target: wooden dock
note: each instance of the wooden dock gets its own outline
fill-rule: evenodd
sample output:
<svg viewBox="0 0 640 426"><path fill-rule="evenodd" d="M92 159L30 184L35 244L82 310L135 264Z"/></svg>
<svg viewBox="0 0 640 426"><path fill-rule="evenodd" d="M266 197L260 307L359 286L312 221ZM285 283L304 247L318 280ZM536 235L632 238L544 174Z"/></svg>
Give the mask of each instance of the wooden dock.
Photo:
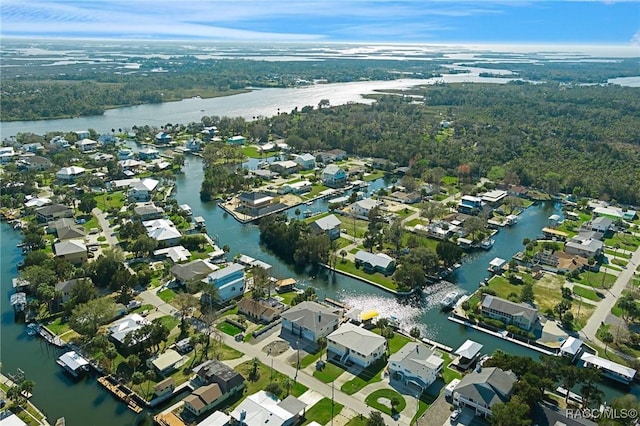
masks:
<svg viewBox="0 0 640 426"><path fill-rule="evenodd" d="M119 383L113 378L110 376L103 376L97 379L98 382L119 399L126 403L128 408L137 414L138 413L142 412L143 408L135 401L133 397L135 393L131 391L123 385Z"/></svg>
<svg viewBox="0 0 640 426"><path fill-rule="evenodd" d="M40 325L37 329L38 334L49 343L53 345L61 348L66 346L66 342L65 342L51 331L45 326Z"/></svg>
<svg viewBox="0 0 640 426"><path fill-rule="evenodd" d="M324 302L331 305L345 310L349 310L350 308L349 306L343 303L330 298L326 298L325 296Z"/></svg>

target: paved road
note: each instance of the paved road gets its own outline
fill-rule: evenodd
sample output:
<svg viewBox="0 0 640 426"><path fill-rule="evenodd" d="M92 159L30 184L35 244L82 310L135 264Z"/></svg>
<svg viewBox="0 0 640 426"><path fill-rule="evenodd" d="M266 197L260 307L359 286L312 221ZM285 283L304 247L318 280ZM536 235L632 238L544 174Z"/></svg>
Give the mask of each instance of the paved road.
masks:
<svg viewBox="0 0 640 426"><path fill-rule="evenodd" d="M611 310L627 285L631 280L637 267L640 263L640 247L634 253L632 257L628 263L627 268L622 270L610 290L605 292L605 298L598 303L596 308L585 326L580 332L580 336L589 341L595 342L603 347L606 345L596 338L596 333L601 324L605 321Z"/></svg>
<svg viewBox="0 0 640 426"><path fill-rule="evenodd" d="M112 247L116 247L118 244L118 240L113 234L114 232L107 219L106 218L106 213L96 207L92 210L92 214L96 217L106 239L106 242Z"/></svg>

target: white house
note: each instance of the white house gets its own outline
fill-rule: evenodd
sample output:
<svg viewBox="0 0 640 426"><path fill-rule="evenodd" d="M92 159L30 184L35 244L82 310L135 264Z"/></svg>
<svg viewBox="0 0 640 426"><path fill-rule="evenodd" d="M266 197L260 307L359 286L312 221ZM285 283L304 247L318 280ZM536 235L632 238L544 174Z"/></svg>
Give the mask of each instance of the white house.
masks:
<svg viewBox="0 0 640 426"><path fill-rule="evenodd" d="M166 246L171 246L176 245L182 236L171 220L165 219L156 219L154 220L144 221L143 224L147 231L147 235L158 242L163 244Z"/></svg>
<svg viewBox="0 0 640 426"><path fill-rule="evenodd" d="M77 166L72 166L70 167L65 167L56 172L56 178L61 181L66 182L73 182L79 177L84 175L87 169Z"/></svg>
<svg viewBox="0 0 640 426"><path fill-rule="evenodd" d="M10 147L0 147L0 163L4 164L9 162L13 160L16 155L17 155L13 147L9 146Z"/></svg>
<svg viewBox="0 0 640 426"><path fill-rule="evenodd" d="M294 306L281 314L282 322L282 331L290 334L297 338L301 338L314 343L319 339L327 336L337 328L339 322L340 316L335 313L333 309L312 301L304 301Z"/></svg>
<svg viewBox="0 0 640 426"><path fill-rule="evenodd" d="M81 152L86 153L95 151L98 145L98 142L94 140L86 138L79 140L75 143L76 148Z"/></svg>
<svg viewBox="0 0 640 426"><path fill-rule="evenodd" d="M307 170L313 169L315 167L316 163L315 157L311 154L307 153L305 153L296 157L295 161L302 169Z"/></svg>
<svg viewBox="0 0 640 426"><path fill-rule="evenodd" d="M349 206L351 213L355 215L356 217L361 218L368 220L369 214L375 207L379 207L383 205L381 201L370 198L365 198L365 199L357 201Z"/></svg>
<svg viewBox="0 0 640 426"><path fill-rule="evenodd" d="M243 400L230 414L240 425L247 426L290 426L296 423L305 409L307 404L290 395L281 401L266 392L261 390Z"/></svg>
<svg viewBox="0 0 640 426"><path fill-rule="evenodd" d="M343 187L347 181L347 174L343 169L336 165L330 164L323 169L322 176L322 181L324 185L333 188Z"/></svg>
<svg viewBox="0 0 640 426"><path fill-rule="evenodd" d="M133 331L141 328L150 323L145 318L138 314L130 314L113 323L108 329L110 338L114 340L119 344L123 344L127 335ZM140 342L131 342L132 345Z"/></svg>
<svg viewBox="0 0 640 426"><path fill-rule="evenodd" d="M218 270L209 274L207 278L203 281L209 284L217 287L220 298L223 301L227 301L240 296L244 293L245 285L245 277L244 266L237 263L232 263L224 268Z"/></svg>
<svg viewBox="0 0 640 426"><path fill-rule="evenodd" d="M407 386L416 386L421 393L435 381L442 370L444 364L443 360L436 351L421 343L415 342L409 342L398 351L389 357L389 362L388 364L391 377L402 382Z"/></svg>
<svg viewBox="0 0 640 426"><path fill-rule="evenodd" d="M506 403L510 398L517 379L516 375L510 371L505 371L496 367L484 368L479 371L474 371L466 375L455 388L453 392L453 403L455 407L462 408L467 407L473 410L476 416L480 416L487 417L491 415L491 407L497 403Z"/></svg>
<svg viewBox="0 0 640 426"><path fill-rule="evenodd" d="M387 348L386 338L351 323L345 323L336 330L327 336L327 359L334 359L342 364L346 364L351 362L365 368L384 356Z"/></svg>
<svg viewBox="0 0 640 426"><path fill-rule="evenodd" d="M154 179L146 178L141 180L132 182L129 186L128 197L132 200L136 202L146 202L150 201L152 197L154 192L159 185L159 181Z"/></svg>

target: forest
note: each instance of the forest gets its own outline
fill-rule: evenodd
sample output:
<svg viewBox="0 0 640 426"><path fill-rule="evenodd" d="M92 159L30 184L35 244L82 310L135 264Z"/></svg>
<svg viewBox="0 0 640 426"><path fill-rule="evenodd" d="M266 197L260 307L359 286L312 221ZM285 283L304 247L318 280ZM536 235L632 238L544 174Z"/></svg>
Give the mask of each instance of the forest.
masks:
<svg viewBox="0 0 640 426"><path fill-rule="evenodd" d="M637 131L640 126L640 89L614 86L578 86L568 87L552 83L531 84L521 83L495 84L437 85L420 87L394 94L376 95L378 101L371 105L354 104L322 109L307 107L266 120L274 131L286 137L287 143L301 152L339 148L351 154L386 158L399 165L411 165L411 175L430 181L431 172L436 169L471 180L491 174L494 180L536 187L553 194L559 191L631 204L640 204L640 136Z"/></svg>

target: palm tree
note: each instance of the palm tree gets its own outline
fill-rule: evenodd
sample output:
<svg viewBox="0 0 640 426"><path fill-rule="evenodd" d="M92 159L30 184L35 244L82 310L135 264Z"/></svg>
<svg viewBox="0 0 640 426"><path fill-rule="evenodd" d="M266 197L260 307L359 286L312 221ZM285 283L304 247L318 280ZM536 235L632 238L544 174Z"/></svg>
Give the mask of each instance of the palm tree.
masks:
<svg viewBox="0 0 640 426"><path fill-rule="evenodd" d="M289 396L290 390L292 383L290 378L286 377L282 380L282 385L285 387L286 391L286 395Z"/></svg>
<svg viewBox="0 0 640 426"><path fill-rule="evenodd" d="M343 248L339 253L342 258L342 263L346 262L345 261L345 258L347 254L347 253Z"/></svg>
<svg viewBox="0 0 640 426"><path fill-rule="evenodd" d="M136 354L132 354L127 357L126 362L129 367L133 370L133 374L135 374L137 368L140 364L140 359Z"/></svg>

